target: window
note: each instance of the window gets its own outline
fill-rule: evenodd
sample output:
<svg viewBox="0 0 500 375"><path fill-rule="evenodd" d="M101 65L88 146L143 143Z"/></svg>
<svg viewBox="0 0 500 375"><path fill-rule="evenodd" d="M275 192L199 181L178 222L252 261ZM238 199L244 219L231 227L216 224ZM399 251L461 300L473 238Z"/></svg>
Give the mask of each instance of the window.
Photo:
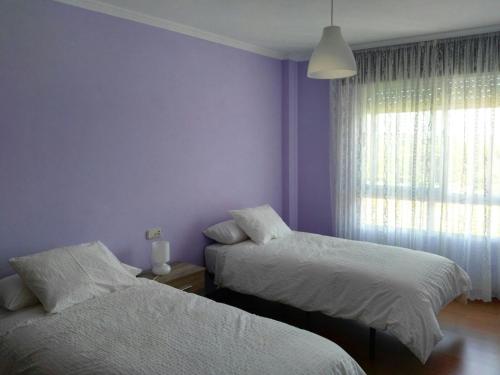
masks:
<svg viewBox="0 0 500 375"><path fill-rule="evenodd" d="M411 91L399 88L395 82L383 88L366 87L367 105L362 128L361 167L361 226L374 230L387 226L404 230L408 229L459 234L463 233L500 237L500 108L488 94L491 90L490 86L500 86L500 76L484 75L464 82L463 76L446 82L446 90L442 86ZM415 109L415 102L422 106L421 110Z"/></svg>

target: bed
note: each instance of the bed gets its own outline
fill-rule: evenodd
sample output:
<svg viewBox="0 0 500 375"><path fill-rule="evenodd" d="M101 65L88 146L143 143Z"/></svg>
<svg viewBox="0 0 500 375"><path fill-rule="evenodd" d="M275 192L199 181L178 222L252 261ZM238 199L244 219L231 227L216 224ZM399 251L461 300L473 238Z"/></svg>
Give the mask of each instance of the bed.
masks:
<svg viewBox="0 0 500 375"><path fill-rule="evenodd" d="M49 374L53 375L73 373L82 374L261 374L321 374L360 375L364 373L354 360L337 345L319 336L276 321L256 316L231 307L148 280L142 279L134 286L90 299L67 308L56 314L47 314L40 304L14 312L0 311L0 374Z"/></svg>
<svg viewBox="0 0 500 375"><path fill-rule="evenodd" d="M332 317L356 320L374 329L384 331L394 336L410 350L424 364L435 346L443 337L437 318L439 311L456 297L464 300L471 287L470 279L464 270L447 258L425 252L294 231L288 235L259 245L249 240L231 245L212 244L205 248L206 265L209 271L214 274L217 286L293 306L306 311L317 311Z"/></svg>

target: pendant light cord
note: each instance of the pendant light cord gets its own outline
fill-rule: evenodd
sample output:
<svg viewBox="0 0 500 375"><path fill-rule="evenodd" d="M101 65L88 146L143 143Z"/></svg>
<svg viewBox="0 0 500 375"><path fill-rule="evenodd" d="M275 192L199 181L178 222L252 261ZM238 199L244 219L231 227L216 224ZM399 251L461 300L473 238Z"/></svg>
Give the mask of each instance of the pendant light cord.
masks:
<svg viewBox="0 0 500 375"><path fill-rule="evenodd" d="M333 26L333 0L331 0L331 26Z"/></svg>

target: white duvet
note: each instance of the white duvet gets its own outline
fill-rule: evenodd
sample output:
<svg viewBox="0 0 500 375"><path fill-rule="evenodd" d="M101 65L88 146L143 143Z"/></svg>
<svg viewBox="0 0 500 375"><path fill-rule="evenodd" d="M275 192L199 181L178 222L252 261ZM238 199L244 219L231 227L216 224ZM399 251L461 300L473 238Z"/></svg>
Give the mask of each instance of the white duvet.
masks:
<svg viewBox="0 0 500 375"><path fill-rule="evenodd" d="M155 282L143 280L136 286L89 300L73 306L57 314L30 314L23 324L18 320L9 328L5 324L0 332L0 374L48 374L52 375L75 374L183 374L187 375L206 374L321 374L360 375L364 373L352 358L335 344L317 335L272 320L259 317L229 306L213 302L205 298L185 293Z"/></svg>
<svg viewBox="0 0 500 375"><path fill-rule="evenodd" d="M437 343L443 336L437 320L437 314L447 303L470 290L471 284L466 272L449 259L428 253L401 248L348 240L308 233L294 232L289 236L260 245L247 241L238 244L220 247L217 252L215 271L216 283L220 286L273 301L281 302L308 311L320 311L329 316L356 320L371 327L389 332L402 342L424 363Z"/></svg>

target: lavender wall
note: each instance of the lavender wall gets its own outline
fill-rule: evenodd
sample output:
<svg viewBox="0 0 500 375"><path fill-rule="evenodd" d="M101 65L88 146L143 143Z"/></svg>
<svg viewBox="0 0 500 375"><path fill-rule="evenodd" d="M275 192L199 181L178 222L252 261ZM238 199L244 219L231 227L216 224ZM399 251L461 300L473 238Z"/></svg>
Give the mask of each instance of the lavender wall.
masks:
<svg viewBox="0 0 500 375"><path fill-rule="evenodd" d="M329 171L329 80L308 79L306 74L307 70L307 62L301 62L298 67L298 182L298 230L324 234L332 235L332 224Z"/></svg>
<svg viewBox="0 0 500 375"><path fill-rule="evenodd" d="M107 244L121 259L143 267L149 265L149 244L144 238L144 229L160 225L172 245L172 259L201 263L205 240L199 231L206 226L226 217L225 210L268 202L281 211L282 204L281 95L281 63L275 60L140 24L45 0L3 0L0 4L0 274L9 274L8 257L31 253L56 246L100 239ZM308 145L313 139L310 134L304 139ZM310 184L303 184L302 189L311 189Z"/></svg>

